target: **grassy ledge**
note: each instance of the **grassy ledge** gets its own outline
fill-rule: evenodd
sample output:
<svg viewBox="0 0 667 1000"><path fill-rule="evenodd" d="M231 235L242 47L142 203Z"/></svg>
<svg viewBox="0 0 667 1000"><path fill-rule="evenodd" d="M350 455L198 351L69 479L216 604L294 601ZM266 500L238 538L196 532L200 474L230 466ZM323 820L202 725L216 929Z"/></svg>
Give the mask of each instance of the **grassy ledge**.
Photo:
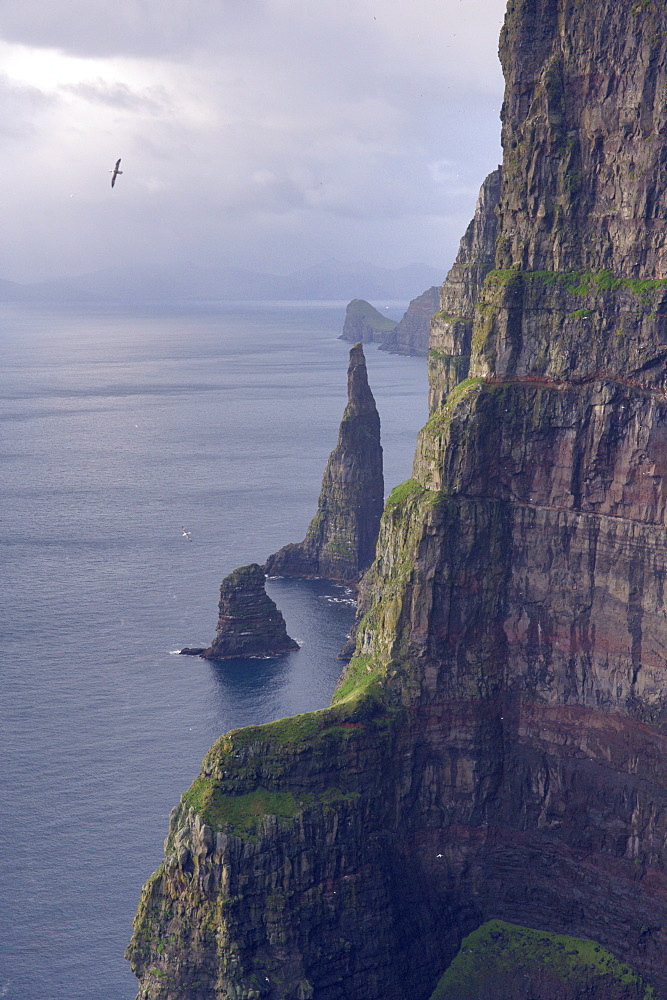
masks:
<svg viewBox="0 0 667 1000"><path fill-rule="evenodd" d="M569 293L583 296L593 293L615 291L621 289L627 290L635 295L645 298L655 291L667 289L667 279L648 279L644 280L614 276L608 269L597 272L589 271L571 271L563 272L542 270L532 271L524 271L516 269L490 271L486 280L489 285L496 286L507 285L519 279L529 283L541 283L546 285L561 286Z"/></svg>

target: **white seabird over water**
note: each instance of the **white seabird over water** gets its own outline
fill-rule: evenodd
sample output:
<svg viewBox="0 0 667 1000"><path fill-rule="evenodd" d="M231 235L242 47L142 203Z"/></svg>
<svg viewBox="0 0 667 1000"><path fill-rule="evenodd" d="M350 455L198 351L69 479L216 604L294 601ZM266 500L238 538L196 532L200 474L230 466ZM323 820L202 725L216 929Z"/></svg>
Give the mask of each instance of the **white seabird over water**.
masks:
<svg viewBox="0 0 667 1000"><path fill-rule="evenodd" d="M112 175L111 180L111 186L113 189L117 176L123 173L119 168L120 163L122 158L119 158L116 162L114 168L109 171Z"/></svg>

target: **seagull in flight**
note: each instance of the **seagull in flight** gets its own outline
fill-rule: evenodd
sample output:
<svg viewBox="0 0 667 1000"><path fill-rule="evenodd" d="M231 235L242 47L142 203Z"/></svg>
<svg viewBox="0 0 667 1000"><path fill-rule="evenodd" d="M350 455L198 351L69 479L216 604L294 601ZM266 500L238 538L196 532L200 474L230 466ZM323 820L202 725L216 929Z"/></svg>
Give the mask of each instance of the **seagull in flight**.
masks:
<svg viewBox="0 0 667 1000"><path fill-rule="evenodd" d="M111 182L111 186L113 189L117 176L123 173L119 168L121 161L120 157L116 162L114 168L108 172L112 173Z"/></svg>
<svg viewBox="0 0 667 1000"><path fill-rule="evenodd" d="M186 540L191 542L192 540L192 536L190 532L183 527L182 530L182 535Z"/></svg>

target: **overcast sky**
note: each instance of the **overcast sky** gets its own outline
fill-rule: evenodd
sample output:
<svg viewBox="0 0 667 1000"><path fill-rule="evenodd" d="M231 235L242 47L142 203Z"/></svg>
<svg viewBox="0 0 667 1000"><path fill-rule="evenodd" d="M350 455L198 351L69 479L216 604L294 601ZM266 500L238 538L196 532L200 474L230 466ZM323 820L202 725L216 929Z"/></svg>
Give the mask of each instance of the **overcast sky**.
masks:
<svg viewBox="0 0 667 1000"><path fill-rule="evenodd" d="M361 260L395 268L415 261L448 268L471 213L481 180L498 163L502 80L496 52L505 0L112 0L2 0L0 15L0 128L2 132L3 243L0 277L24 281L85 272L115 264L187 261L206 266L232 265L282 273L328 259ZM123 174L111 190L109 169L120 155Z"/></svg>

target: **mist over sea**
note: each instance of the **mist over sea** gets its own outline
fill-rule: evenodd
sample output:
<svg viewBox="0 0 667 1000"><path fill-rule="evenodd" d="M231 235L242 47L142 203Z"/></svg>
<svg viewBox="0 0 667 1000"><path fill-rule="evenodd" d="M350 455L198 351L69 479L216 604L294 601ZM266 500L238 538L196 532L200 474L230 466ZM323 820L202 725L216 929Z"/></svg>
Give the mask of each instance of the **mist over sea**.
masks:
<svg viewBox="0 0 667 1000"><path fill-rule="evenodd" d="M264 558L287 542L300 540L315 510L326 457L334 446L345 402L349 344L339 341L346 303L268 303L189 307L169 312L56 314L6 306L0 307L2 515L0 534L3 582L0 592L2 638L0 868L0 998L19 1000L133 1000L137 985L123 957L142 883L159 864L170 810L196 775L201 759L215 739L230 728L327 706L342 666L336 657L354 618L349 592L323 582L270 581L268 589L303 648L282 658L217 665L172 653L185 645L207 645L214 636L219 583L233 568ZM416 432L428 416L425 360L388 355L366 346L369 378L381 415L387 491L410 475ZM405 304L391 303L386 314L399 319Z"/></svg>

